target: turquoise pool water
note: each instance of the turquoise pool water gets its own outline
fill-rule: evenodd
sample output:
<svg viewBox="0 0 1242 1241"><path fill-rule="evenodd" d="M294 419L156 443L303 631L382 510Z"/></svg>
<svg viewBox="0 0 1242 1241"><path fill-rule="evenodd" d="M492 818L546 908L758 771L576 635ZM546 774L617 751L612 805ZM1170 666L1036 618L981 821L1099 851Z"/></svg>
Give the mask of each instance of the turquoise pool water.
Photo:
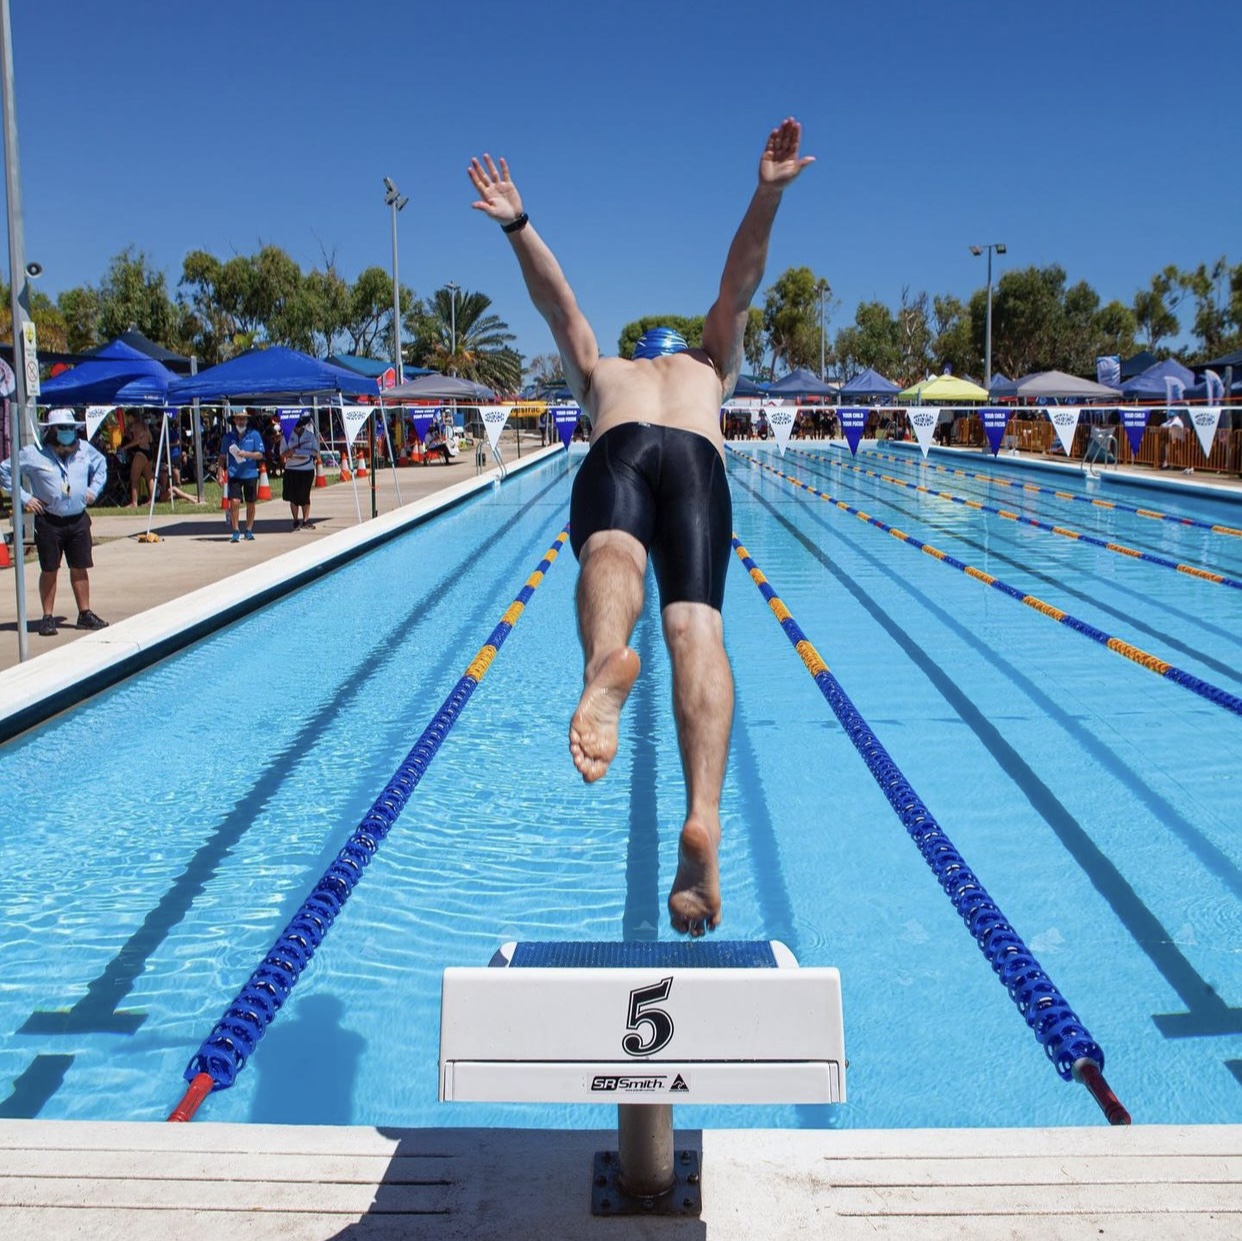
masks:
<svg viewBox="0 0 1242 1241"><path fill-rule="evenodd" d="M801 446L780 458L743 445L729 460L737 534L884 745L1105 1051L1107 1078L1139 1123L1236 1122L1242 1115L1242 841L1237 830L1242 719L752 464L753 456L1236 696L1242 695L1240 592L1016 523L851 469L855 465L1241 578L1242 540L1000 485L1006 477L1242 527L1242 506L1046 475L971 456L995 481L937 473L911 453ZM566 521L574 457L526 472L0 748L0 866L6 882L0 926L0 1116L161 1120L182 1095L185 1065L440 706ZM646 669L625 712L621 754L603 783L586 789L568 761L564 735L580 674L572 605L576 568L567 552L551 568L336 924L234 1087L209 1097L198 1115L220 1120L411 1125L612 1125L612 1109L441 1105L435 1100L440 971L447 964L483 964L503 940L671 937L663 917L683 800L658 618L649 607L634 637ZM738 703L724 803L724 935L785 940L803 963L839 966L845 998L849 1103L832 1109L678 1107L677 1125L956 1126L1103 1123L1084 1088L1059 1079L951 907L740 563L733 563L724 612Z"/></svg>

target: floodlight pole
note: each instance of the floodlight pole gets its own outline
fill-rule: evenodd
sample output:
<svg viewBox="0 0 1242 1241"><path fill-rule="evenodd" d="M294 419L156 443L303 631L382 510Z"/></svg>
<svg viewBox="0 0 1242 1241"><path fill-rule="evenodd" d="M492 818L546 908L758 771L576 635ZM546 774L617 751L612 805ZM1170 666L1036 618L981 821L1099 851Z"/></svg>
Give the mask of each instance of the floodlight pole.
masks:
<svg viewBox="0 0 1242 1241"><path fill-rule="evenodd" d="M445 287L450 293L450 319L451 345L450 364L455 366L456 344L456 335L455 312L456 295L459 290L460 286L453 282L448 282ZM450 373L456 373L454 368Z"/></svg>
<svg viewBox="0 0 1242 1241"><path fill-rule="evenodd" d="M0 94L2 98L8 239L9 243L13 353L14 399L10 420L11 432L10 454L13 509L13 557L19 663L28 659L28 643L24 569L24 526L21 493L20 457L24 419L33 418L26 379L25 325L31 322L29 274L24 257L24 246L9 0L0 0Z"/></svg>
<svg viewBox="0 0 1242 1241"><path fill-rule="evenodd" d="M394 366L397 385L404 382L403 373L399 300L397 214L408 202L408 197L400 195L390 178L385 177L384 182L386 191L384 201L391 209L392 245L393 301Z"/></svg>
<svg viewBox="0 0 1242 1241"><path fill-rule="evenodd" d="M992 296L992 256L994 251L998 254L1006 253L1007 248L1005 243L986 243L982 245L970 245L970 252L977 257L987 250L987 292L985 328L985 378L984 387L990 391L991 385Z"/></svg>

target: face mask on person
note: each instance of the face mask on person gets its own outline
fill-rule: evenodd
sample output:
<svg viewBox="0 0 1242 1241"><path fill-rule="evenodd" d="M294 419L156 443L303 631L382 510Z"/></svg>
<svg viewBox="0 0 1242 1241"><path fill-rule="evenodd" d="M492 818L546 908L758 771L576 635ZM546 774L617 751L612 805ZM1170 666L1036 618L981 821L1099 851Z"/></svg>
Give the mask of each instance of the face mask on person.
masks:
<svg viewBox="0 0 1242 1241"><path fill-rule="evenodd" d="M76 429L69 427L65 427L56 429L55 438L58 445L67 447L76 444L78 437Z"/></svg>

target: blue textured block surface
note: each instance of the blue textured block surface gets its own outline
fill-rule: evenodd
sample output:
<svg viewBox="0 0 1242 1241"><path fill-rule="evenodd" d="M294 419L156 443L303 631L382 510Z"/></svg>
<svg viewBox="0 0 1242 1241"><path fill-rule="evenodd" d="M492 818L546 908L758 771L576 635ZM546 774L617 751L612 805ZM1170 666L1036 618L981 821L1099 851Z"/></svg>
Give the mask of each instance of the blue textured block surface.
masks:
<svg viewBox="0 0 1242 1241"><path fill-rule="evenodd" d="M704 968L777 968L777 963L769 941L745 941L686 940L662 942L523 942L516 945L509 967L576 968Z"/></svg>

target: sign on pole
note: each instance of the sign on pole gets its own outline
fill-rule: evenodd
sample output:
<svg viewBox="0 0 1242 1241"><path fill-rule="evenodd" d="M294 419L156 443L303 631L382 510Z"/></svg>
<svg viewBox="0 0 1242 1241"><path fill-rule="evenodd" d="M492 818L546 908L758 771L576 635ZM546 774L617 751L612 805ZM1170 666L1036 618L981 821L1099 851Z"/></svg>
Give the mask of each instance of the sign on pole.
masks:
<svg viewBox="0 0 1242 1241"><path fill-rule="evenodd" d="M27 398L37 397L40 393L39 370L37 355L37 337L36 326L33 321L23 321L22 326L23 350L25 372L25 383Z"/></svg>

